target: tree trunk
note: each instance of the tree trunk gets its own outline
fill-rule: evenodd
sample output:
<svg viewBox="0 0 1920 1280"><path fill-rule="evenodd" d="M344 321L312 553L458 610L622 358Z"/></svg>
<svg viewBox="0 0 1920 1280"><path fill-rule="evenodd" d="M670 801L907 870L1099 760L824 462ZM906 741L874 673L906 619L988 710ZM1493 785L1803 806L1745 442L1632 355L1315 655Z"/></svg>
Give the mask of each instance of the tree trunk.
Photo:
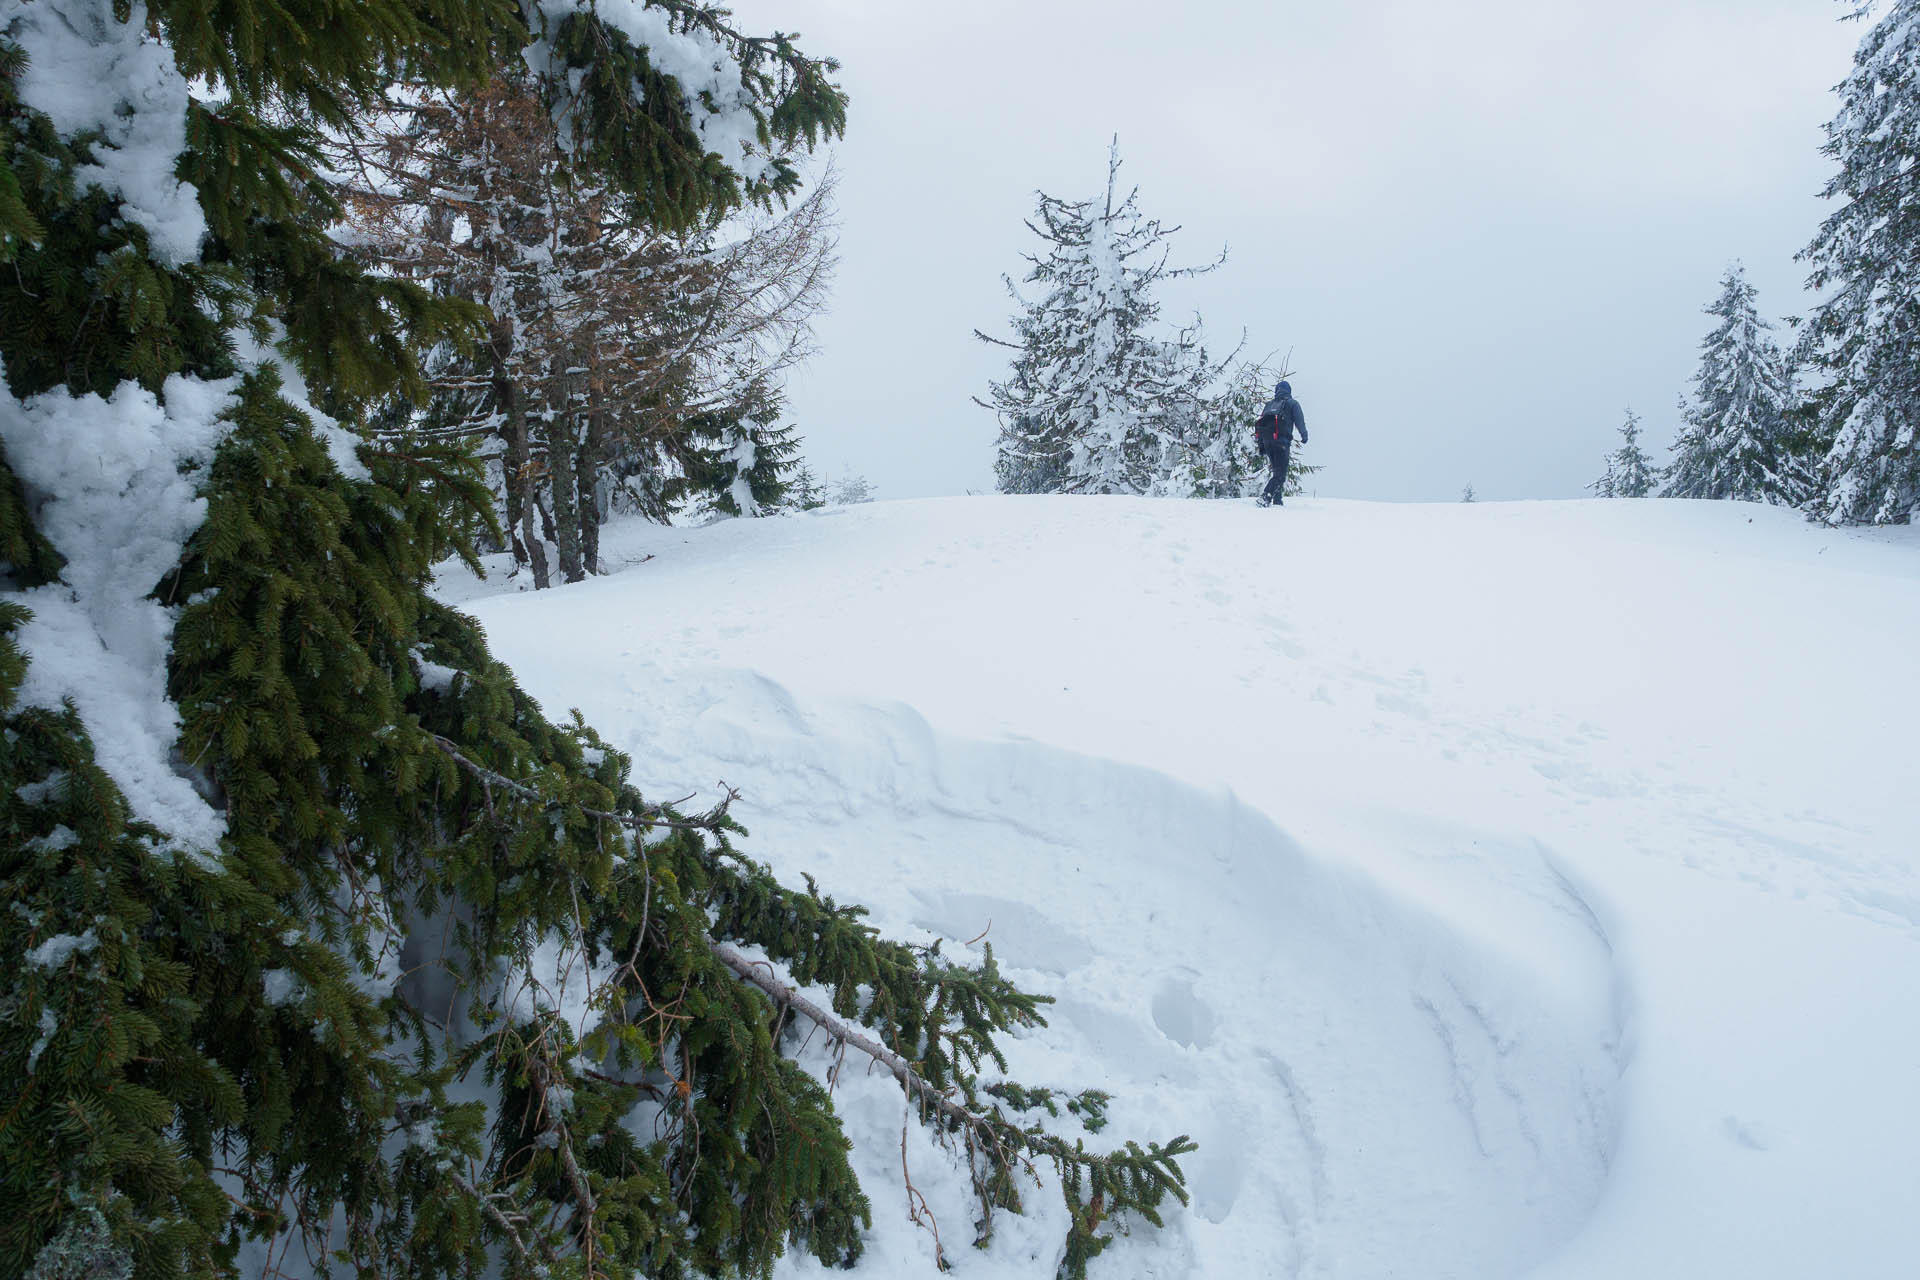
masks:
<svg viewBox="0 0 1920 1280"><path fill-rule="evenodd" d="M522 512L521 529L534 577L536 590L544 590L552 585L544 542L535 530L533 516L537 510L545 521L546 515L539 501L538 479L533 461L529 458L523 467L517 482L522 494ZM519 434L522 441L522 451L526 451L527 430L523 418L519 425Z"/></svg>
<svg viewBox="0 0 1920 1280"><path fill-rule="evenodd" d="M546 589L550 584L544 546L534 533L532 518L535 467L531 454L528 429L517 387L496 354L493 364L493 382L495 394L505 419L506 450L503 459L503 483L505 502L506 531L517 564L531 568L537 589Z"/></svg>
<svg viewBox="0 0 1920 1280"><path fill-rule="evenodd" d="M548 479L543 468L535 478L536 482L530 489L533 501L540 519L545 541L557 544L557 540L555 522L548 502L544 493L544 488L538 481Z"/></svg>
<svg viewBox="0 0 1920 1280"><path fill-rule="evenodd" d="M533 572L536 590L546 590L551 584L544 544L535 529L533 516L539 508L536 466L531 454L529 432L524 414L517 403L512 407L509 430L508 473L506 479L510 507L517 507L517 535L522 560Z"/></svg>
<svg viewBox="0 0 1920 1280"><path fill-rule="evenodd" d="M597 576L603 572L600 557L600 536L603 514L600 503L599 485L600 473L605 450L606 416L601 410L588 411L585 430L582 435L577 471L580 494L581 551L586 571Z"/></svg>
<svg viewBox="0 0 1920 1280"><path fill-rule="evenodd" d="M561 416L548 422L548 455L552 508L552 525L561 575L567 583L578 582L584 578L581 547L578 483L576 474L577 446L573 438L572 424L567 417Z"/></svg>
<svg viewBox="0 0 1920 1280"><path fill-rule="evenodd" d="M529 550L521 534L525 505L519 478L528 464L524 432L518 428L516 420L511 416L501 432L506 446L501 460L504 506L504 531L517 566L530 566Z"/></svg>
<svg viewBox="0 0 1920 1280"><path fill-rule="evenodd" d="M547 435L548 468L551 479L554 526L560 569L565 581L571 583L583 580L580 529L580 486L577 471L579 436L576 425L573 387L579 377L566 365L567 355L555 358L549 372Z"/></svg>

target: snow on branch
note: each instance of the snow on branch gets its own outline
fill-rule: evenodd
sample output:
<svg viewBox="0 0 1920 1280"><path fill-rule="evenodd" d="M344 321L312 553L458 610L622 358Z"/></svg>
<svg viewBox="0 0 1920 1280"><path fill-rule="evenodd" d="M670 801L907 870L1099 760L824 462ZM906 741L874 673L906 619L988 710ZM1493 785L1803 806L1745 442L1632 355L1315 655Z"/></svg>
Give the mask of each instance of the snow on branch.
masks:
<svg viewBox="0 0 1920 1280"><path fill-rule="evenodd" d="M176 66L169 46L147 36L148 6L140 0L130 4L125 22L116 17L114 0L38 0L0 6L0 37L19 45L29 62L18 82L22 102L46 115L64 138L92 137L92 162L74 170L77 187L96 186L120 198L126 218L147 230L154 256L171 266L195 261L208 229L196 189L173 176L187 143L188 83Z"/></svg>

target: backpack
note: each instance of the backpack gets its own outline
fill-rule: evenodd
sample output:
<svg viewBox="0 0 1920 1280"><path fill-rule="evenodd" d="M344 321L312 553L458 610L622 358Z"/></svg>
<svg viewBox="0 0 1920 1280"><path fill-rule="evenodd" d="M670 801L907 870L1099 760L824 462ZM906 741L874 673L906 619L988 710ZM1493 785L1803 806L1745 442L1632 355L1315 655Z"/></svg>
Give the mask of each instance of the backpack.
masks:
<svg viewBox="0 0 1920 1280"><path fill-rule="evenodd" d="M1291 418L1284 411L1270 409L1261 416L1256 424L1256 440L1258 449L1263 453L1270 452L1279 446L1283 438L1291 437Z"/></svg>

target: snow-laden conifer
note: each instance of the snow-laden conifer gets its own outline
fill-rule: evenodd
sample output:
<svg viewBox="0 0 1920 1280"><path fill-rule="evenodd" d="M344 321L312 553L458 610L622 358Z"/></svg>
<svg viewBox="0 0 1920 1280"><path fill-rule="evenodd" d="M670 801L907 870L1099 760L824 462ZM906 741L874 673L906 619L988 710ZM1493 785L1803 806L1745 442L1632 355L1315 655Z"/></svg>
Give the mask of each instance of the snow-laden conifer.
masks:
<svg viewBox="0 0 1920 1280"><path fill-rule="evenodd" d="M803 459L797 459L786 481L780 505L787 510L801 512L816 510L826 505L827 499L825 489L811 465Z"/></svg>
<svg viewBox="0 0 1920 1280"><path fill-rule="evenodd" d="M1827 445L1814 512L1829 521L1849 523L1905 523L1920 509L1920 0L1893 0L1891 4L1857 3L1854 18L1880 17L1864 38L1848 78L1840 85L1841 107L1827 127L1826 153L1840 165L1823 194L1841 203L1801 256L1814 267L1808 283L1828 296L1811 318L1805 346L1810 363L1827 381L1813 397L1820 408L1818 436Z"/></svg>
<svg viewBox="0 0 1920 1280"><path fill-rule="evenodd" d="M1190 490L1194 458L1206 455L1212 433L1205 430L1211 390L1224 366L1209 359L1196 324L1171 330L1163 325L1155 290L1162 282L1203 273L1220 264L1183 268L1169 267L1170 239L1177 231L1141 214L1137 190L1122 191L1117 143L1111 152L1105 196L1072 202L1041 193L1030 228L1045 244L1041 252L1031 255L1024 283L1037 289L1031 297L1009 278L1006 287L1020 307L1012 342L976 335L1013 351L1011 373L993 384L984 405L999 415L996 478L1002 492L1126 494Z"/></svg>
<svg viewBox="0 0 1920 1280"><path fill-rule="evenodd" d="M1797 454L1787 418L1793 403L1793 377L1788 358L1769 336L1772 326L1760 317L1755 304L1757 291L1737 264L1722 278L1720 296L1704 310L1719 322L1704 340L1691 402L1681 402L1682 427L1664 476L1662 496L1703 499L1730 499L1797 505L1810 497L1809 462Z"/></svg>
<svg viewBox="0 0 1920 1280"><path fill-rule="evenodd" d="M1622 444L1606 456L1604 476L1588 487L1604 498L1644 498L1651 495L1659 482L1659 471L1638 444L1641 418L1628 408L1621 430Z"/></svg>
<svg viewBox="0 0 1920 1280"><path fill-rule="evenodd" d="M875 485L862 474L848 467L827 486L827 502L834 505L859 505L874 501L877 490Z"/></svg>
<svg viewBox="0 0 1920 1280"><path fill-rule="evenodd" d="M0 902L0 1275L213 1280L247 1270L395 1279L765 1275L788 1249L836 1266L857 1257L870 1214L826 1087L796 1065L788 975L837 1042L879 1055L975 1174L982 1237L1043 1161L1069 1200L1062 1256L1085 1264L1117 1212L1145 1215L1179 1188L1184 1141L1098 1152L1047 1126L1052 1095L979 1080L1006 1030L1038 1024L1042 1004L996 971L881 938L853 908L786 887L736 849L727 796L705 815L649 803L586 721L551 722L489 653L477 626L428 594L435 561L473 552L491 503L464 438L381 431L385 406L429 399L423 352L487 339L486 309L354 262L328 234L342 207L317 172L322 130L356 130L400 75L440 94L472 93L527 65L579 178L666 230L698 228L745 201L793 190L782 144L841 126L831 64L803 56L784 35L750 39L695 0L275 0L0 0ZM745 498L781 442L715 424ZM567 364L540 411L579 404Z"/></svg>

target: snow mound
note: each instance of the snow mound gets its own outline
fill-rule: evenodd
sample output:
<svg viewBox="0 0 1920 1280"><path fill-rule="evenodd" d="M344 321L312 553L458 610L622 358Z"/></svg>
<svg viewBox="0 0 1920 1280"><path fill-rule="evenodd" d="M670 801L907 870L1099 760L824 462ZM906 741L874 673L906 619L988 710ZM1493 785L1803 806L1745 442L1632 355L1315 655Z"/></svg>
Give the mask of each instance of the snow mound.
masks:
<svg viewBox="0 0 1920 1280"><path fill-rule="evenodd" d="M1618 1029L1608 944L1578 895L1540 859L1504 901L1516 931L1530 930L1555 961L1554 982L1348 868L1313 855L1274 823L1228 794L1207 792L1158 773L1028 743L976 743L942 736L902 705L803 711L789 692L758 677L703 671L695 700L667 702L622 732L653 743L672 737L731 780L753 778L753 845L871 907L885 929L942 937L950 953L983 938L1022 984L1056 997L1049 1028L1016 1046L1012 1074L1024 1082L1113 1092L1114 1131L1165 1140L1186 1132L1202 1144L1188 1165L1194 1207L1186 1244L1207 1275L1258 1274L1275 1264L1350 1274L1505 1274L1541 1256L1583 1222L1601 1187L1614 1130ZM891 1203L884 1160L873 1171L875 1203ZM1142 1251L1181 1247L1145 1237Z"/></svg>
<svg viewBox="0 0 1920 1280"><path fill-rule="evenodd" d="M1095 1276L1513 1277L1907 1275L1920 1244L1911 1071L1920 1057L1920 837L1904 743L1920 709L1910 636L1920 633L1920 543L1907 534L1845 535L1742 504L1639 502L1402 507L1313 501L1270 513L1245 504L1104 499L979 499L876 505L700 529L610 529L607 558L632 569L552 593L487 597L488 583L446 580L550 712L576 706L635 757L639 782L657 796L741 786L753 854L871 907L880 928L959 949L992 944L1003 967L1058 1003L1009 1053L1015 1078L1113 1093L1111 1137L1193 1135L1192 1207L1102 1255ZM933 1242L902 1210L902 1099L890 1080L858 1074L835 1093L877 1214L864 1275L934 1277ZM957 1272L993 1280L1051 1277L1062 1227L1050 1187L983 1252L948 1249ZM973 1220L953 1159L915 1131L905 1159L950 1239Z"/></svg>

